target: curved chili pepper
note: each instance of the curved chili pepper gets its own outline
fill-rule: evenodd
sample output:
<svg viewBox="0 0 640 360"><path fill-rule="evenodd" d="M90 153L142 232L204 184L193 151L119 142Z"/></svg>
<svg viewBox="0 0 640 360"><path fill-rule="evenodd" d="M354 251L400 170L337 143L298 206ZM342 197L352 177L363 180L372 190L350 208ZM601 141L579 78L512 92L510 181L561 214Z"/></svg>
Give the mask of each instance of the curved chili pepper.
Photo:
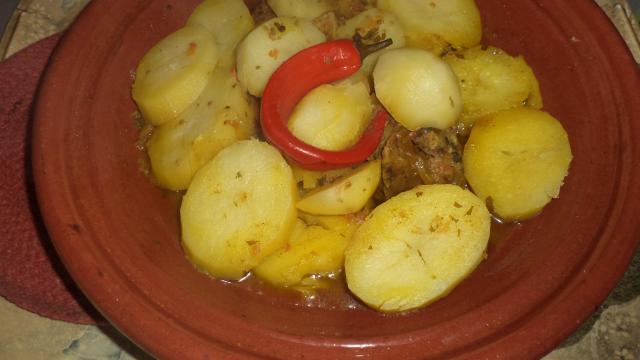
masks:
<svg viewBox="0 0 640 360"><path fill-rule="evenodd" d="M354 38L355 42L350 40L336 40L324 43L302 50L283 63L272 75L263 93L261 109L261 124L264 135L273 145L277 147L289 158L304 168L315 170L326 170L350 166L363 162L375 151L381 141L388 113L382 108L378 110L373 120L355 145L343 151L331 151L320 149L298 139L287 127L288 120L298 102L310 91L320 85L346 78L358 71L361 66L361 59L368 54L391 44L391 39L362 48L358 38Z"/></svg>

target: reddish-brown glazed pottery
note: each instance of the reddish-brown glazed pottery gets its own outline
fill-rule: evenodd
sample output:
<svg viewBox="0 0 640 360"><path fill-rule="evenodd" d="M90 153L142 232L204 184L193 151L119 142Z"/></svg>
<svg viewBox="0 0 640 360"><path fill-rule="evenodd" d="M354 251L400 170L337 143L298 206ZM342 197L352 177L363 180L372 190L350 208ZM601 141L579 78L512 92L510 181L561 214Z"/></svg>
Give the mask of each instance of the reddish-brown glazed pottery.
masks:
<svg viewBox="0 0 640 360"><path fill-rule="evenodd" d="M424 309L401 315L383 315L362 306L340 308L301 306L298 298L255 285L224 284L197 272L185 258L180 246L177 196L162 192L139 171L136 127L131 115L136 109L130 97L131 75L143 53L162 37L182 25L197 0L94 0L65 36L51 60L37 103L33 156L39 203L55 245L73 278L101 312L136 343L158 357L176 359L218 359L228 357L265 357L295 359L349 359L357 356L399 359L425 358L432 359L524 359L540 357L569 335L604 299L628 265L640 236L638 217L640 210L640 187L634 184L640 177L640 75L620 36L592 0L477 0L483 16L485 43L501 47L513 54L523 54L540 79L546 110L561 120L569 134L575 159L559 199L552 202L540 215L519 225L498 228L502 233L491 243L488 260L448 296Z"/></svg>

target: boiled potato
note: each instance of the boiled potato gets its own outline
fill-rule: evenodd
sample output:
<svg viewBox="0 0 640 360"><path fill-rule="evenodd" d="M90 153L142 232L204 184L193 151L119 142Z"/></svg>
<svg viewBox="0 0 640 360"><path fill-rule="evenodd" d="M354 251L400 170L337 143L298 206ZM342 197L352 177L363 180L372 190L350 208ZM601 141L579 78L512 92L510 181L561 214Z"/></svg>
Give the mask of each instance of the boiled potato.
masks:
<svg viewBox="0 0 640 360"><path fill-rule="evenodd" d="M381 175L381 160L374 160L361 165L351 173L331 183L311 191L298 201L297 208L302 211L317 215L340 215L352 213L360 211L367 203L375 191L380 181Z"/></svg>
<svg viewBox="0 0 640 360"><path fill-rule="evenodd" d="M567 173L572 156L568 137L560 122L547 113L532 109L520 108L500 112L491 117L477 121L465 146L463 157L463 163L466 177L473 190L492 210L500 218L511 221L523 220L536 214L553 198L558 198L560 188Z"/></svg>
<svg viewBox="0 0 640 360"><path fill-rule="evenodd" d="M238 82L231 72L223 68L215 70L202 94L176 121L162 125L155 130L147 146L152 173L158 185L169 190L181 190L186 189L195 173L223 148L241 139L248 139L256 133L257 103L239 86Z"/></svg>
<svg viewBox="0 0 640 360"><path fill-rule="evenodd" d="M270 20L253 29L239 45L237 49L237 72L241 83L252 95L260 97L269 79L275 70L287 59L301 50L325 41L325 35L307 20L293 18L277 17Z"/></svg>
<svg viewBox="0 0 640 360"><path fill-rule="evenodd" d="M540 110L544 105L542 96L539 82L533 70L529 66L529 76L531 84L531 92L528 97L525 101L524 105L531 108Z"/></svg>
<svg viewBox="0 0 640 360"><path fill-rule="evenodd" d="M187 21L187 25L200 25L204 27L212 33L215 39L220 55L219 65L229 69L235 66L235 49L237 45L255 26L253 19L248 9L243 0L205 0L196 8Z"/></svg>
<svg viewBox="0 0 640 360"><path fill-rule="evenodd" d="M357 82L353 84L344 82L339 84L324 84L317 87L304 96L295 108L288 121L288 128L299 139L318 148L331 151L337 151L346 149L356 144L369 124L374 110L374 105L370 96L368 86L362 82Z"/></svg>
<svg viewBox="0 0 640 360"><path fill-rule="evenodd" d="M242 140L222 150L206 165L197 172L183 199L180 211L182 227L183 246L188 257L198 268L217 278L233 280L241 279L249 271L286 244L296 220L296 188L291 169L278 151L269 144L255 140Z"/></svg>
<svg viewBox="0 0 640 360"><path fill-rule="evenodd" d="M413 131L420 128L431 127L443 130L453 125L462 111L462 100L458 81L450 66L440 58L427 51L419 49L403 48L391 50L381 55L373 73L376 94L379 100L395 119L406 128Z"/></svg>
<svg viewBox="0 0 640 360"><path fill-rule="evenodd" d="M309 170L296 165L292 165L294 177L297 183L302 185L302 190L312 190L319 186L330 182L353 171L353 168L349 167L334 169L323 171Z"/></svg>
<svg viewBox="0 0 640 360"><path fill-rule="evenodd" d="M537 81L533 72L522 56L513 57L502 50L494 47L483 48L478 46L458 53L450 54L444 58L451 66L459 81L462 93L463 109L461 116L461 121L470 126L479 118L504 110L523 106L531 96L532 100L528 105L535 108L540 108L542 104Z"/></svg>
<svg viewBox="0 0 640 360"><path fill-rule="evenodd" d="M132 96L146 121L156 126L172 121L192 103L196 100L206 85L218 61L219 54L215 40L207 30L200 26L186 26L167 36L147 52L141 60L136 70L136 76L132 90Z"/></svg>
<svg viewBox="0 0 640 360"><path fill-rule="evenodd" d="M371 76L375 65L380 55L391 49L404 47L405 43L405 36L404 31L397 18L391 13L375 8L371 8L346 21L345 24L337 28L336 33L336 38L347 39L351 39L357 33L360 35L364 44L371 44L380 42L386 39L392 39L393 43L388 47L380 51L371 54L363 59L360 71L367 76Z"/></svg>
<svg viewBox="0 0 640 360"><path fill-rule="evenodd" d="M333 9L332 7L331 0L267 0L267 3L279 17L293 17L311 20Z"/></svg>
<svg viewBox="0 0 640 360"><path fill-rule="evenodd" d="M299 211L298 214L299 219L303 220L309 226L313 225L322 227L323 228L335 232L339 234L347 239L351 239L351 237L363 220L371 211L375 207L373 204L367 203L363 209L359 213L343 215L315 215Z"/></svg>
<svg viewBox="0 0 640 360"><path fill-rule="evenodd" d="M462 47L471 47L480 43L482 35L481 17L474 0L432 0L428 1L418 0L378 0L378 7L395 14L402 24L407 35L407 44L412 47L417 47L432 51L439 54L447 43L457 48Z"/></svg>
<svg viewBox="0 0 640 360"><path fill-rule="evenodd" d="M377 207L356 231L345 252L345 271L348 287L356 296L371 307L384 312L402 311L421 307L445 295L474 270L484 257L489 237L491 220L490 215L483 202L470 192L454 185L421 185L409 191L399 194Z"/></svg>
<svg viewBox="0 0 640 360"><path fill-rule="evenodd" d="M254 273L274 285L289 287L302 284L305 279L313 275L318 276L325 276L339 273L342 269L344 261L344 251L349 239L344 234L316 225L307 225L299 218L292 235L285 246L272 255L268 257L254 269Z"/></svg>

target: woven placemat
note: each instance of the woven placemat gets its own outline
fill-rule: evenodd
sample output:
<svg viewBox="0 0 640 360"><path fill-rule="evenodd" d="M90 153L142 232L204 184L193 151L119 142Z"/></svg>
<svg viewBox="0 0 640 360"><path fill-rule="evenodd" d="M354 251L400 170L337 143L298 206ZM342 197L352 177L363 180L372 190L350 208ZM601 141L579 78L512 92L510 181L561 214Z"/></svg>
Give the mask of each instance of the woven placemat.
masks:
<svg viewBox="0 0 640 360"><path fill-rule="evenodd" d="M60 37L56 35L40 41L0 63L0 231L0 295L22 308L49 318L83 324L93 324L104 320L75 285L62 265L48 236L39 212L31 172L30 152L31 142L31 112L40 79L49 58Z"/></svg>

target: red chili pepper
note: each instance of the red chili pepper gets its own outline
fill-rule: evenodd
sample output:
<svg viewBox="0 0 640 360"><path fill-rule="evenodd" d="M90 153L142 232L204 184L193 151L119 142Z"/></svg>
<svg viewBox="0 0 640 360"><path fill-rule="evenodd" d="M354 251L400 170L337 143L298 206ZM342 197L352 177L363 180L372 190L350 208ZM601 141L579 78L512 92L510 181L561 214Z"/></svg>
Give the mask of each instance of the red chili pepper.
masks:
<svg viewBox="0 0 640 360"><path fill-rule="evenodd" d="M381 141L388 113L382 108L378 110L373 120L355 145L343 151L329 151L320 149L302 141L293 135L287 126L288 120L298 102L310 91L320 85L346 78L359 70L362 60L367 54L392 44L390 39L378 44L362 47L358 38L354 38L355 42L350 40L337 40L323 43L303 50L288 59L274 72L267 85L263 94L261 109L261 124L264 135L273 145L277 147L289 158L304 168L315 170L326 170L350 166L363 162L375 151Z"/></svg>

